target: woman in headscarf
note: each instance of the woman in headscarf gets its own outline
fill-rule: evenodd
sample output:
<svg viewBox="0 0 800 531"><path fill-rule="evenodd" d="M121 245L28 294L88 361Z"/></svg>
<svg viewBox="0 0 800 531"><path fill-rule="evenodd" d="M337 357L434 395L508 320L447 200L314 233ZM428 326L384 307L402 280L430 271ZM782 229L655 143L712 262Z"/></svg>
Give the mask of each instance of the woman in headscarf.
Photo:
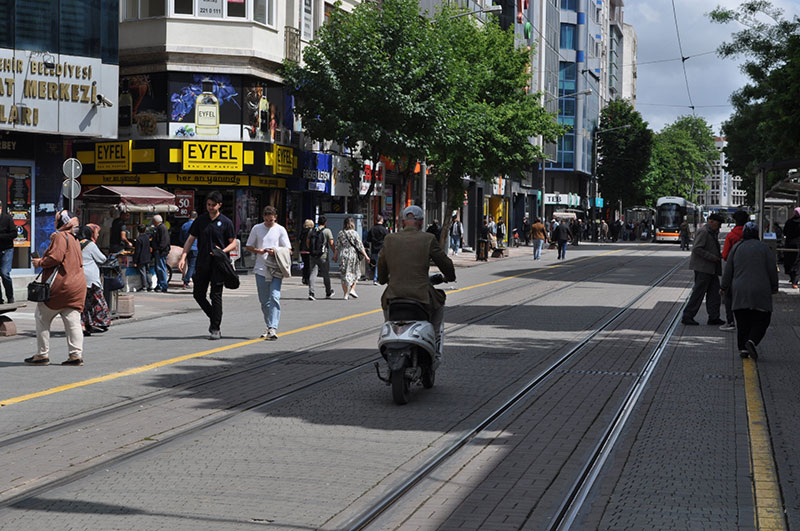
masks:
<svg viewBox="0 0 800 531"><path fill-rule="evenodd" d="M81 228L81 237L80 241L87 289L84 306L81 316L81 321L85 336L89 336L93 333L104 332L110 327L111 316L107 302L104 298L102 276L98 267L106 261L106 257L95 244L100 227L89 225ZM96 232L94 227L98 228Z"/></svg>
<svg viewBox="0 0 800 531"><path fill-rule="evenodd" d="M798 276L800 276L800 207L795 208L793 217L787 220L783 230L783 234L786 240L785 244L786 248L793 249L790 251L784 251L784 271L789 277L793 288L798 289Z"/></svg>
<svg viewBox="0 0 800 531"><path fill-rule="evenodd" d="M33 267L42 267L42 278L46 283L52 278L49 301L37 303L35 313L37 340L37 354L23 360L30 365L49 365L49 356L50 325L56 316L60 316L64 324L68 347L69 357L61 365L83 366L83 337L80 314L83 310L86 296L86 282L80 245L74 233L78 226L78 219L67 210L61 210L56 215L55 226L57 230L50 237L50 245L42 257L33 259Z"/></svg>
<svg viewBox="0 0 800 531"><path fill-rule="evenodd" d="M369 258L364 248L362 241L355 229L354 219L348 216L344 221L343 229L338 233L336 246L334 256L334 261L340 261L339 271L345 300L349 299L349 297L358 298L355 288L358 280L361 274L358 254L363 255L364 259L369 263Z"/></svg>
<svg viewBox="0 0 800 531"><path fill-rule="evenodd" d="M750 357L757 361L759 355L757 347L765 335L771 319L772 307L772 294L778 292L778 282L775 255L768 245L760 241L758 226L753 222L747 222L742 233L742 240L735 245L728 256L721 284L721 292L732 291L732 306L736 324L738 347L742 358Z"/></svg>

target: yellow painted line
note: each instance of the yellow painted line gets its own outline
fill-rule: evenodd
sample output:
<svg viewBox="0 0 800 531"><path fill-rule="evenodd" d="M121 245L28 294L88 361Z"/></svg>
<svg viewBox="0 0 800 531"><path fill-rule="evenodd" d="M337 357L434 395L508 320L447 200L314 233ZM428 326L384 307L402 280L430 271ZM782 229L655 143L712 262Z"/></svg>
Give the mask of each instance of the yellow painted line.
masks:
<svg viewBox="0 0 800 531"><path fill-rule="evenodd" d="M0 401L0 407L14 404L66 391L137 374L181 362L251 345L266 340L258 338L181 356L97 377L47 389L37 392L10 398ZM382 312L382 308L373 310L299 328L278 334L281 337L296 334ZM563 266L565 262L541 268L533 269L524 273L462 288L449 293L455 293L501 282L528 275L542 270L555 268ZM590 259L620 252L622 249L582 258L568 262L573 264Z"/></svg>
<svg viewBox="0 0 800 531"><path fill-rule="evenodd" d="M753 494L755 505L755 528L761 530L786 530L782 500L773 455L768 427L757 373L756 364L751 358L743 359L743 365L751 456L751 469L753 480Z"/></svg>

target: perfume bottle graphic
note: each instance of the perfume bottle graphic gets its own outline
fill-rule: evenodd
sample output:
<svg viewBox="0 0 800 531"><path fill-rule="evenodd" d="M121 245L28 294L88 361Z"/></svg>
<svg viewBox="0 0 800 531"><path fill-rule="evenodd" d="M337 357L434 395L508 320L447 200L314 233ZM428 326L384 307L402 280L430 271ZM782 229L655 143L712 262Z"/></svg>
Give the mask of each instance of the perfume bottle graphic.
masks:
<svg viewBox="0 0 800 531"><path fill-rule="evenodd" d="M123 79L121 92L119 96L118 127L118 137L128 137L131 135L132 117L132 97L129 88L129 82L127 79Z"/></svg>
<svg viewBox="0 0 800 531"><path fill-rule="evenodd" d="M213 91L214 82L207 79L202 81L202 88L203 92L196 97L195 112L195 127L197 135L208 136L217 136L219 133L219 102Z"/></svg>

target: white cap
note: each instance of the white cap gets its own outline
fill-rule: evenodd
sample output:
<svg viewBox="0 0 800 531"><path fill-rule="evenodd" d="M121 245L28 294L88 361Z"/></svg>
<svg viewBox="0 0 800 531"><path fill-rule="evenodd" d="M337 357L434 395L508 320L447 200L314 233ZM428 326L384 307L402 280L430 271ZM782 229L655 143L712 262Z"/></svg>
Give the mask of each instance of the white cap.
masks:
<svg viewBox="0 0 800 531"><path fill-rule="evenodd" d="M405 219L412 218L418 221L424 220L424 213L420 206L412 205L405 208L402 213L402 217Z"/></svg>

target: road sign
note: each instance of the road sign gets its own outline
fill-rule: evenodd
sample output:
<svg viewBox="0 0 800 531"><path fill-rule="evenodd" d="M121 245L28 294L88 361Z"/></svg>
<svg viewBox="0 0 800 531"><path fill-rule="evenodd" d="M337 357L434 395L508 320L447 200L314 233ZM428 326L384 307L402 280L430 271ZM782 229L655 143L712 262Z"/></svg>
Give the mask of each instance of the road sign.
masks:
<svg viewBox="0 0 800 531"><path fill-rule="evenodd" d="M62 168L64 176L70 179L77 179L81 175L82 171L82 165L78 159L74 158L68 158L63 164Z"/></svg>
<svg viewBox="0 0 800 531"><path fill-rule="evenodd" d="M80 183L72 179L65 179L62 184L62 195L67 198L71 200L77 198L81 191L81 187Z"/></svg>

